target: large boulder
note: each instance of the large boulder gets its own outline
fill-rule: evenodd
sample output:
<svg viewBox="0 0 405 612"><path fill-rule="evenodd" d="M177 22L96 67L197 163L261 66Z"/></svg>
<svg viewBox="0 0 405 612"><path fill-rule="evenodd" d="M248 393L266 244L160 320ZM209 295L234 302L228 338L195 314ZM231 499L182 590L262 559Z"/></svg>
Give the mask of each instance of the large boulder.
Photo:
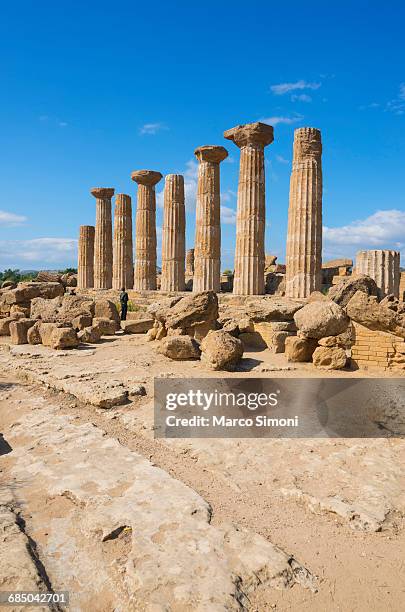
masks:
<svg viewBox="0 0 405 612"><path fill-rule="evenodd" d="M17 284L17 288L5 292L2 296L2 300L4 300L6 304L20 304L29 302L33 299L39 297L50 299L63 295L64 291L63 285L56 282L22 282Z"/></svg>
<svg viewBox="0 0 405 612"><path fill-rule="evenodd" d="M10 334L10 323L11 323L17 319L11 317L7 317L5 318L1 318L0 321L0 336L9 336Z"/></svg>
<svg viewBox="0 0 405 612"><path fill-rule="evenodd" d="M78 346L79 342L76 331L71 327L69 328L56 328L53 332L51 338L51 348L56 349L61 349L74 348Z"/></svg>
<svg viewBox="0 0 405 612"><path fill-rule="evenodd" d="M293 320L295 313L301 309L304 305L304 302L302 302L286 298L277 298L273 297L266 299L262 299L258 301L253 301L248 304L247 309L247 314L250 319L255 322L274 321L289 321Z"/></svg>
<svg viewBox="0 0 405 612"><path fill-rule="evenodd" d="M84 316L88 318L93 318L95 308L93 299L81 296L65 295L51 300L39 297L32 300L31 305L31 318L40 319L45 322L52 322L71 323L79 317Z"/></svg>
<svg viewBox="0 0 405 612"><path fill-rule="evenodd" d="M125 333L130 334L139 334L148 332L152 328L154 324L154 319L150 317L143 318L130 320L121 321L121 328Z"/></svg>
<svg viewBox="0 0 405 612"><path fill-rule="evenodd" d="M250 298L249 301L241 304L233 303L222 303L220 311L219 322L222 327L230 328L238 326L239 322L243 320L248 320L252 323L271 322L273 323L278 322L282 323L293 322L294 314L304 306L304 302L287 298L278 297L258 298Z"/></svg>
<svg viewBox="0 0 405 612"><path fill-rule="evenodd" d="M243 343L237 338L222 330L216 331L209 331L207 335L203 340L201 344L201 361L208 367L213 370L220 370L233 371L244 354Z"/></svg>
<svg viewBox="0 0 405 612"><path fill-rule="evenodd" d="M370 276L360 274L349 277L343 280L329 289L327 297L342 307L345 307L357 291L361 291L367 295L379 296L379 290L374 280Z"/></svg>
<svg viewBox="0 0 405 612"><path fill-rule="evenodd" d="M289 362L309 362L312 360L312 356L317 346L317 340L309 338L303 338L295 336L290 336L285 339L285 356Z"/></svg>
<svg viewBox="0 0 405 612"><path fill-rule="evenodd" d="M334 336L342 333L347 329L349 322L348 317L339 305L332 301L316 301L307 304L294 315L294 320L299 331L302 337L317 339L328 336Z"/></svg>
<svg viewBox="0 0 405 612"><path fill-rule="evenodd" d="M4 280L1 285L1 289L7 289L9 290L14 289L18 286L17 285L15 282L8 280Z"/></svg>
<svg viewBox="0 0 405 612"><path fill-rule="evenodd" d="M182 299L184 299L180 296L164 298L155 301L147 307L147 313L156 319L163 322L165 318L167 311Z"/></svg>
<svg viewBox="0 0 405 612"><path fill-rule="evenodd" d="M114 320L102 317L94 317L92 325L93 329L97 329L101 336L115 335L116 329L116 323Z"/></svg>
<svg viewBox="0 0 405 612"><path fill-rule="evenodd" d="M30 328L35 324L35 321L31 319L18 319L20 320L15 320L10 323L9 330L10 330L11 344L17 345L24 344L28 343L27 337L27 333Z"/></svg>
<svg viewBox="0 0 405 612"><path fill-rule="evenodd" d="M318 342L319 346L338 346L342 348L349 349L352 347L355 342L355 332L353 324L351 322L347 328L343 333L336 336L329 336L319 339Z"/></svg>
<svg viewBox="0 0 405 612"><path fill-rule="evenodd" d="M175 335L164 338L160 343L158 347L158 352L174 360L194 360L200 358L200 349L198 344L194 339L187 335Z"/></svg>
<svg viewBox="0 0 405 612"><path fill-rule="evenodd" d="M37 275L35 280L38 282L54 282L61 283L61 275L59 272L55 271L43 270L45 271L39 271Z"/></svg>
<svg viewBox="0 0 405 612"><path fill-rule="evenodd" d="M381 300L380 305L382 307L388 308L398 314L398 315L405 314L405 302L399 299L392 294L389 294Z"/></svg>
<svg viewBox="0 0 405 612"><path fill-rule="evenodd" d="M78 331L85 329L87 327L91 326L92 324L93 319L91 315L83 314L81 314L72 319L71 324L72 322L72 327Z"/></svg>
<svg viewBox="0 0 405 612"><path fill-rule="evenodd" d="M76 287L77 285L77 274L68 273L61 275L61 281L65 287Z"/></svg>
<svg viewBox="0 0 405 612"><path fill-rule="evenodd" d="M405 339L405 314L399 314L384 304L379 303L372 297L367 296L364 292L358 291L351 299L346 307L346 311L349 317L354 321L372 330L379 331L388 332L401 337Z"/></svg>
<svg viewBox="0 0 405 612"><path fill-rule="evenodd" d="M63 297L57 297L53 299L46 299L41 297L37 297L31 301L30 316L35 319L39 319L45 322L55 322L57 321L59 309L61 308L62 302Z"/></svg>
<svg viewBox="0 0 405 612"><path fill-rule="evenodd" d="M67 324L52 322L40 322L39 329L41 337L42 343L44 346L51 347L53 346L53 332L57 329L68 329Z"/></svg>
<svg viewBox="0 0 405 612"><path fill-rule="evenodd" d="M114 302L110 300L106 299L102 299L95 302L94 316L98 318L107 318L113 320L115 323L115 331L118 331L120 328L120 317L116 306Z"/></svg>
<svg viewBox="0 0 405 612"><path fill-rule="evenodd" d="M320 346L315 349L312 358L313 362L316 367L323 369L332 370L336 370L343 369L346 365L347 360L345 351L343 348L336 346Z"/></svg>
<svg viewBox="0 0 405 612"><path fill-rule="evenodd" d="M102 316L95 314L95 304L92 299L84 296L74 295L64 295L58 315L58 320L62 322L72 322L77 317L82 315L91 316Z"/></svg>
<svg viewBox="0 0 405 612"><path fill-rule="evenodd" d="M183 298L166 311L164 318L164 323L166 328L175 328L188 329L211 321L215 321L218 317L218 301L216 293L209 291L198 293ZM159 312L156 317L159 319Z"/></svg>
<svg viewBox="0 0 405 612"><path fill-rule="evenodd" d="M96 343L100 341L101 335L100 331L98 327L89 326L78 332L77 335L79 342L86 343L92 343L90 344Z"/></svg>

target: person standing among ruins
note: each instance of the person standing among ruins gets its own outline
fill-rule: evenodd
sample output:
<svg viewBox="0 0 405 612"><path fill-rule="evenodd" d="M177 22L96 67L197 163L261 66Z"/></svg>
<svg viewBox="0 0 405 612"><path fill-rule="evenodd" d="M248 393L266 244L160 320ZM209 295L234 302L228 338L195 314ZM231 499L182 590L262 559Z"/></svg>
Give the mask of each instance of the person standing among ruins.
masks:
<svg viewBox="0 0 405 612"><path fill-rule="evenodd" d="M128 307L128 302L129 298L127 293L124 287L122 288L121 289L120 296L121 314L120 312L121 321L125 321L126 319Z"/></svg>

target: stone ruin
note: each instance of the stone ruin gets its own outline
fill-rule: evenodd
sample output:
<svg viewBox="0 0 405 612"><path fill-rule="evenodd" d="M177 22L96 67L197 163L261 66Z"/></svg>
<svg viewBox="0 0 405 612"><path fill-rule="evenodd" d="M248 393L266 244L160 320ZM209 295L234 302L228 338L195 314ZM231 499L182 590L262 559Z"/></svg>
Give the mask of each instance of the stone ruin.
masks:
<svg viewBox="0 0 405 612"><path fill-rule="evenodd" d="M96 199L96 225L80 227L77 283L81 296L63 295L73 280L53 273L40 273L37 283L22 283L0 289L0 335L10 335L12 343L41 343L54 348L72 348L83 342L98 342L103 335L113 334L121 328L124 333L144 333L150 341L159 340L159 352L172 359L199 359L212 369L236 369L245 349L267 349L275 353L284 352L290 362L312 361L319 368L339 369L350 365L360 367L404 368L405 308L403 301L405 286L404 273L400 273L399 252L379 250L362 251L357 254L355 270L351 259L340 259L322 263L322 147L320 131L314 128L295 129L289 203L286 265L277 263L277 256L264 254L265 213L264 148L273 141L273 127L262 123L235 126L223 134L240 148L240 156L234 273L220 274L221 231L220 224L220 164L229 155L225 147L209 145L198 147L194 152L199 162L196 213L195 246L186 252L184 178L176 174L166 175L164 190L164 216L162 232L162 271L157 275L156 230L156 185L163 177L159 171L137 170L130 176L138 185L135 230L135 256L133 260L131 196L124 194L116 195L113 229L111 206L114 188L95 188L90 191ZM143 299L141 311L128 314L128 320L120 322L116 305L109 297L117 299L116 292L122 287L132 290L131 299ZM168 298L155 300L158 287ZM232 291L234 303L225 299L226 293ZM98 290L112 290L116 293L103 293L101 299ZM273 296L258 299L264 292Z"/></svg>
<svg viewBox="0 0 405 612"><path fill-rule="evenodd" d="M138 185L135 231L135 258L132 262L131 196L120 194L116 198L113 241L111 211L111 199L115 190L110 188L95 188L90 191L96 198L96 226L81 226L79 236L78 285L80 289L118 289L124 286L139 292L160 290L164 292L191 290L196 293L203 291L231 292L235 295L261 295L266 293L300 299L307 298L315 291L325 291L352 274L353 261L348 258L322 263L322 144L320 130L308 127L295 129L294 136L285 266L271 261L264 251L265 217L265 175L264 148L273 142L273 127L258 122L237 126L224 132L224 136L240 148L240 163L237 208L235 267L233 275L221 275L220 266L221 235L220 216L220 164L229 155L225 147L210 145L200 146L194 151L199 164L196 209L195 247L185 252L185 225L184 178L180 175L168 175L165 180L164 197L164 218L162 232L162 274L157 275L156 230L156 200L155 187L162 177L160 172L145 170L134 171L131 176ZM393 251L362 251L357 256L356 271L374 279L384 295L392 293L398 298L400 294L399 252Z"/></svg>

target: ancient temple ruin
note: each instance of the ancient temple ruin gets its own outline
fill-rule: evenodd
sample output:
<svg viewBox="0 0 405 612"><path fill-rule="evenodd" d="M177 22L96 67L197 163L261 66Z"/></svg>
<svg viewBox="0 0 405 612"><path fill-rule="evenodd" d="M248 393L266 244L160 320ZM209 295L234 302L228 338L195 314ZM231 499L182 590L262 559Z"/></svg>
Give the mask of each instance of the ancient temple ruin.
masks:
<svg viewBox="0 0 405 612"><path fill-rule="evenodd" d="M361 274L365 274L373 278L381 291L383 296L391 294L399 298L400 272L400 252L392 250L365 250L357 252L356 259L356 273Z"/></svg>
<svg viewBox="0 0 405 612"><path fill-rule="evenodd" d="M199 163L195 209L195 247L186 251L186 220L184 176L177 174L168 174L165 179L162 229L161 274L157 267L156 200L155 187L162 177L159 171L139 170L132 173L131 178L138 186L134 236L132 226L132 209L130 195L117 194L112 228L111 199L114 194L114 188L95 188L90 191L96 199L96 226L81 226L78 247L78 288L110 289L131 288L138 292L160 290L165 293L172 292L232 291L236 295L278 294L297 299L306 299L315 291L326 291L353 273L367 275L374 279L382 295L404 296L405 276L400 271L400 253L392 250L368 250L358 252L355 267L349 258L322 262L322 142L320 130L312 127L296 128L294 135L286 246L286 265L275 263L277 256L265 256L265 147L273 142L273 126L258 122L237 126L224 132L225 139L230 140L240 149L240 160L237 198L236 239L234 271L230 270L221 273L221 204L220 167L229 152L221 145L203 145L194 150Z"/></svg>

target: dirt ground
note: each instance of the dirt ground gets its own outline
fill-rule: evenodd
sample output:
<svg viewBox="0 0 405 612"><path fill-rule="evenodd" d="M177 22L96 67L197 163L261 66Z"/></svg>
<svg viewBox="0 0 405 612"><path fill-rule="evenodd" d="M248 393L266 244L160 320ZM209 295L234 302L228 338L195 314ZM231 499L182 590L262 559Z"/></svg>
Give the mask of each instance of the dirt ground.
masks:
<svg viewBox="0 0 405 612"><path fill-rule="evenodd" d="M21 535L28 540L29 560L0 553L0 589L23 588L27 585L82 592L73 598L71 610L137 610L163 611L244 609L263 612L270 609L286 611L402 611L405 593L404 474L405 442L399 439L158 440L153 437L153 377L205 377L219 374L205 370L199 362L175 362L156 354L155 343L147 343L144 336L115 336L86 350L55 352L43 347L9 347L5 338L0 346L0 430L3 436L1 464L1 509L12 513L20 531L3 529L4 543L13 549ZM344 371L323 373L309 364L296 364L289 370L284 356L265 351L246 353L240 370L229 377L297 377L324 376L343 377L386 376L385 372ZM144 384L146 395L131 395L128 403L103 410L90 404L82 390L90 385L94 388L112 383L129 388ZM189 512L184 509L195 503L201 540L196 543ZM178 590L170 588L167 579L178 558L179 565ZM246 539L238 546L231 544L236 535ZM204 554L202 541L211 543ZM131 485L138 482L135 498ZM119 534L111 536L115 529L123 527Z"/></svg>

